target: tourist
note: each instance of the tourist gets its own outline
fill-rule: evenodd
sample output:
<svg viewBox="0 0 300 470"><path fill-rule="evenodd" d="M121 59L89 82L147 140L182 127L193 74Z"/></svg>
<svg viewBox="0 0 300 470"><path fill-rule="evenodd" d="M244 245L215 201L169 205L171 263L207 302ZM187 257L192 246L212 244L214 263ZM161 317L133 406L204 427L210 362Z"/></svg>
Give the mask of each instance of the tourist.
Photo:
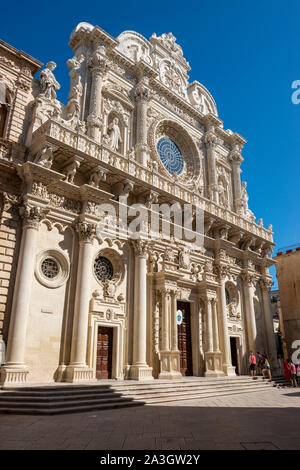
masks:
<svg viewBox="0 0 300 470"><path fill-rule="evenodd" d="M250 374L253 378L255 376L256 370L256 358L253 352L251 351L250 350L249 362L250 370Z"/></svg>
<svg viewBox="0 0 300 470"><path fill-rule="evenodd" d="M288 358L288 362L287 366L290 372L290 381L293 387L297 387L297 382L296 367L293 362L289 359Z"/></svg>
<svg viewBox="0 0 300 470"><path fill-rule="evenodd" d="M286 359L285 363L284 364L284 374L287 381L290 381L290 371L288 367L289 359Z"/></svg>
<svg viewBox="0 0 300 470"><path fill-rule="evenodd" d="M257 374L258 376L261 372L261 362L262 354L261 356L260 352L257 351Z"/></svg>
<svg viewBox="0 0 300 470"><path fill-rule="evenodd" d="M298 363L297 368L296 375L297 373L297 382L299 386L300 383L300 363Z"/></svg>
<svg viewBox="0 0 300 470"><path fill-rule="evenodd" d="M267 356L264 356L264 362L262 370L263 379L267 377L265 377L265 372L267 372L269 379L270 383L272 379L271 373L271 369L269 361Z"/></svg>

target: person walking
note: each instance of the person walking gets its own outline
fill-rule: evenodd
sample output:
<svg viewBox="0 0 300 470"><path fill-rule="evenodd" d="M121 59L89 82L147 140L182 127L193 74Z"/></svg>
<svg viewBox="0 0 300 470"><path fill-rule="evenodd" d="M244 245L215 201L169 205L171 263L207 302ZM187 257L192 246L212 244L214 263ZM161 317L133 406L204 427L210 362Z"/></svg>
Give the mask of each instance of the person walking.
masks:
<svg viewBox="0 0 300 470"><path fill-rule="evenodd" d="M249 362L250 374L253 378L255 376L256 370L256 358L253 352L251 351L250 350Z"/></svg>
<svg viewBox="0 0 300 470"><path fill-rule="evenodd" d="M262 370L263 379L266 379L265 372L267 372L269 379L270 383L272 381L271 370L270 364L267 356L264 356L264 362Z"/></svg>
<svg viewBox="0 0 300 470"><path fill-rule="evenodd" d="M288 360L288 364L287 366L290 372L290 380L293 387L297 387L297 382L296 367L293 362L289 359Z"/></svg>

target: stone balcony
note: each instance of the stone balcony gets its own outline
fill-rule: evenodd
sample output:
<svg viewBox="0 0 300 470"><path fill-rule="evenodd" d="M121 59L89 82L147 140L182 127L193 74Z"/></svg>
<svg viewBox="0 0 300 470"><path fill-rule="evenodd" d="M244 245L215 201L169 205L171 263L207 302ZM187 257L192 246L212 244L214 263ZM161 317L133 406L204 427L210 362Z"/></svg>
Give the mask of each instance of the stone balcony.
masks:
<svg viewBox="0 0 300 470"><path fill-rule="evenodd" d="M50 118L34 132L30 152L33 156L47 144L51 144L61 150L65 149L67 155L73 154L85 158L80 166L95 167L100 161L102 166L121 179L129 179L138 184L142 184L150 190L158 191L166 197L176 200L182 203L192 204L204 210L205 215L214 217L217 222L221 222L256 237L263 239L263 241L273 245L273 232L241 216L226 208L220 206L206 198L185 187L179 182L175 181L171 181L156 171L150 169L140 164L135 160L116 152L112 152L107 146L97 143L87 136L68 127L63 123Z"/></svg>

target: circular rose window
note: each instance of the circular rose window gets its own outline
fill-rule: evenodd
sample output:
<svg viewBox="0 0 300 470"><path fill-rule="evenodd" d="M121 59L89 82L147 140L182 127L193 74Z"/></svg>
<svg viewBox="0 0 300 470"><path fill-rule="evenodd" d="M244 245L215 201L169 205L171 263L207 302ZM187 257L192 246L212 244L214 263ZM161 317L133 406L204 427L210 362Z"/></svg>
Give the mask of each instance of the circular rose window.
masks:
<svg viewBox="0 0 300 470"><path fill-rule="evenodd" d="M50 258L47 258L43 260L41 264L41 270L44 276L48 278L48 279L52 279L56 277L57 276L59 271L59 267L55 260Z"/></svg>
<svg viewBox="0 0 300 470"><path fill-rule="evenodd" d="M167 137L163 137L158 140L157 146L157 151L164 166L168 172L172 175L178 175L182 173L183 169L183 159L182 154L180 150L173 140Z"/></svg>
<svg viewBox="0 0 300 470"><path fill-rule="evenodd" d="M110 260L105 257L101 256L98 256L95 260L94 264L94 268L95 274L98 280L104 282L107 280L111 280L113 278L114 272L113 270L113 266Z"/></svg>

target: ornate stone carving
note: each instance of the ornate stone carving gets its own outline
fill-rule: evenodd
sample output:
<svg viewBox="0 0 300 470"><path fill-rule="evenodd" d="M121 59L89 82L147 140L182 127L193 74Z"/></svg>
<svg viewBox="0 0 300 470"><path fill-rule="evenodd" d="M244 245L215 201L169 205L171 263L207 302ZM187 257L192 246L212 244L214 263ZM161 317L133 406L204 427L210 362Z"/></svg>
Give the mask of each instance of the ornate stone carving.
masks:
<svg viewBox="0 0 300 470"><path fill-rule="evenodd" d="M109 124L108 129L109 137L109 141L106 142L113 151L118 151L119 147L122 142L121 132L120 129L119 124L119 120L118 118L114 118L112 122L112 123Z"/></svg>
<svg viewBox="0 0 300 470"><path fill-rule="evenodd" d="M94 169L91 174L89 179L89 183L88 184L94 187L99 188L99 186L101 182L105 182L106 180L107 171L100 167Z"/></svg>
<svg viewBox="0 0 300 470"><path fill-rule="evenodd" d="M60 90L60 86L59 84L56 80L54 76L53 71L56 67L56 63L52 61L51 61L46 64L46 68L41 71L40 75L41 95L47 99L51 101L56 99L56 90Z"/></svg>
<svg viewBox="0 0 300 470"><path fill-rule="evenodd" d="M31 190L32 194L45 198L48 198L49 196L47 188L48 187L41 182L34 181L32 184L32 188Z"/></svg>
<svg viewBox="0 0 300 470"><path fill-rule="evenodd" d="M81 163L77 160L74 160L66 166L63 171L65 175L65 181L69 182L69 183L73 184L75 175L76 175L77 169L79 168L80 164Z"/></svg>
<svg viewBox="0 0 300 470"><path fill-rule="evenodd" d="M185 269L189 268L190 264L190 250L185 247L179 251L179 267Z"/></svg>
<svg viewBox="0 0 300 470"><path fill-rule="evenodd" d="M37 230L39 229L40 223L47 215L49 213L49 209L42 208L38 206L35 206L31 207L27 204L24 204L24 205L20 207L19 212L20 215L23 219L23 225L27 227L36 229Z"/></svg>
<svg viewBox="0 0 300 470"><path fill-rule="evenodd" d="M34 163L36 163L39 165L50 169L53 163L54 158L53 149L50 145L46 145L42 150L38 152L34 160Z"/></svg>
<svg viewBox="0 0 300 470"><path fill-rule="evenodd" d="M139 81L137 85L134 90L134 96L136 100L144 102L148 102L150 100L151 96L150 90L149 87L149 81L148 77L142 77Z"/></svg>
<svg viewBox="0 0 300 470"><path fill-rule="evenodd" d="M84 222L78 222L76 226L76 230L79 236L79 240L85 242L92 243L93 240L96 234L96 226L97 225Z"/></svg>
<svg viewBox="0 0 300 470"><path fill-rule="evenodd" d="M134 249L135 255L138 257L146 258L148 254L149 246L148 242L145 240L137 239L139 240L133 240L131 241Z"/></svg>

